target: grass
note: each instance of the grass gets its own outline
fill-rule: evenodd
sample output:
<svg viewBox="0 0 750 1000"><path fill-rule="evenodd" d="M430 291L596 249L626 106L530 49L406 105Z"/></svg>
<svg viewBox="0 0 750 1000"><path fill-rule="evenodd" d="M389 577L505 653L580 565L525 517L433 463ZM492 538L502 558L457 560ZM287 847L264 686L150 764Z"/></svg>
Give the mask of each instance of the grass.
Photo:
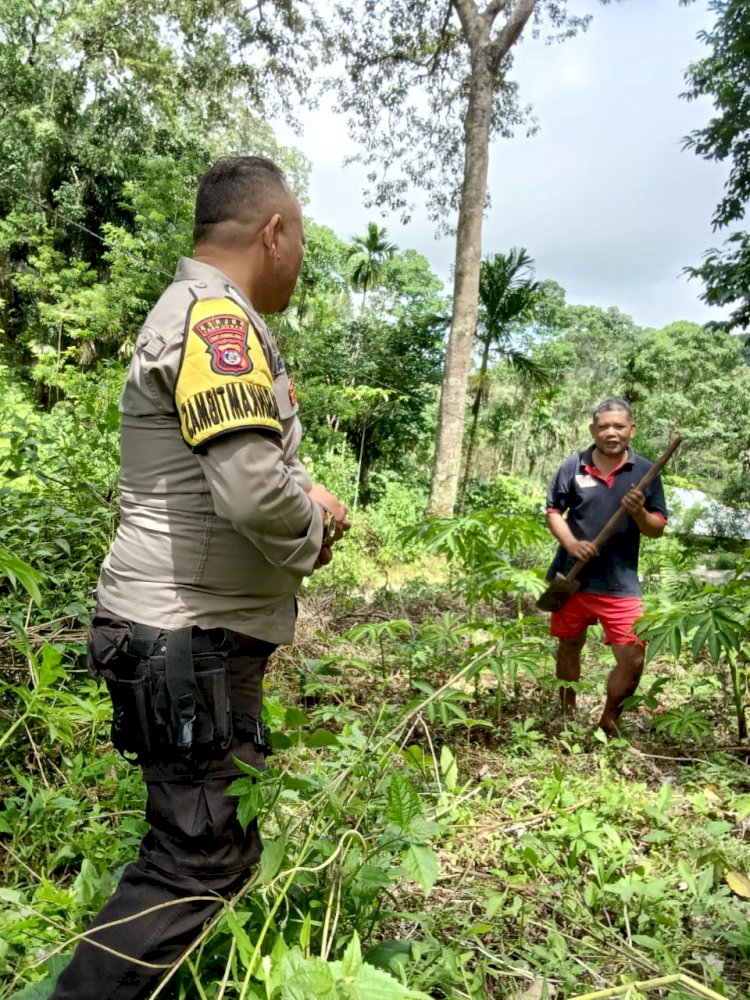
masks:
<svg viewBox="0 0 750 1000"><path fill-rule="evenodd" d="M270 964L300 977L341 972L332 963L360 938L367 967L386 968L407 987L437 998L571 998L633 982L667 979L648 995L674 999L694 995L680 974L732 1000L745 997L750 965L750 903L726 879L750 874L750 779L746 748L736 746L723 679L705 662L653 662L641 688L644 697L627 716L624 739L601 741L594 730L612 657L594 634L587 645L578 716L564 725L557 716L551 645L539 637L537 662L513 675L468 666L484 653L462 607L444 589L407 584L367 603L340 602L320 590L306 598L297 647L276 654L266 689L273 727L288 737L260 784L248 783L244 799L255 795L277 863L230 910L160 996L184 997L221 997L267 996L252 952L276 955ZM16 744L3 783L0 840L6 859L2 892L0 994L3 1000L45 973L39 960L89 921L143 832L141 786L133 771L104 747L78 750L41 720ZM309 734L322 728L333 735L331 745L309 746ZM428 696L414 684L430 682L434 693L445 680L449 691ZM662 685L654 707L646 696L657 681ZM457 689L464 699L440 711ZM690 728L688 710L707 722ZM407 623L389 632L380 627L393 620ZM450 680L461 669L465 683ZM670 726L657 725L671 711Z"/></svg>

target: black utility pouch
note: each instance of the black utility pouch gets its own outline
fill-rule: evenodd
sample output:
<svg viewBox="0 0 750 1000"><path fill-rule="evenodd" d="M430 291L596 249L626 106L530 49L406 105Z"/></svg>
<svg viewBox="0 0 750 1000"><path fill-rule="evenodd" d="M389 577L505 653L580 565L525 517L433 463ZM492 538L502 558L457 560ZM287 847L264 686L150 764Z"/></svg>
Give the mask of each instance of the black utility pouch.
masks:
<svg viewBox="0 0 750 1000"><path fill-rule="evenodd" d="M151 749L177 760L193 757L207 756L218 751L226 751L232 742L232 716L226 652L213 651L206 653L193 653L193 665L195 681L193 689L195 704L190 747L178 747L179 734L176 730L174 715L167 688L165 657L160 654L149 659L152 732Z"/></svg>
<svg viewBox="0 0 750 1000"><path fill-rule="evenodd" d="M89 633L88 648L88 670L92 675L106 683L113 706L111 734L113 744L123 755L147 753L150 748L150 704L149 677L147 665L137 653L131 652L132 624L124 619L96 615Z"/></svg>
<svg viewBox="0 0 750 1000"><path fill-rule="evenodd" d="M89 638L89 670L106 682L113 706L111 736L114 747L131 763L140 763L149 758L189 764L227 750L232 743L232 715L226 650L209 648L214 643L221 644L223 634L198 633L194 641L192 630L183 633L188 683L184 684L182 708L172 702L167 674L167 649L172 633L128 622L118 620L110 625L92 627ZM204 645L204 650L194 651L193 645Z"/></svg>
<svg viewBox="0 0 750 1000"><path fill-rule="evenodd" d="M153 750L155 732L152 721L152 702L150 676L147 662L138 667L140 672L130 678L105 678L113 707L111 734L112 743L121 754L130 760L132 755L148 754Z"/></svg>

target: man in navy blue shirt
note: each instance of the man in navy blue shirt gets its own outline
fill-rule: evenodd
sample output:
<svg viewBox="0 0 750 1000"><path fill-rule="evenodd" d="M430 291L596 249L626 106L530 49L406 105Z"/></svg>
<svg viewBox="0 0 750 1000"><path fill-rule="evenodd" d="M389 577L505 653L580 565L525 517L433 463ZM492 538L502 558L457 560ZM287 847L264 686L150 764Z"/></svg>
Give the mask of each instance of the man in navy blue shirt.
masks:
<svg viewBox="0 0 750 1000"><path fill-rule="evenodd" d="M563 462L548 488L546 522L560 545L546 577L551 581L558 572L566 574L578 559L587 563L579 575L580 589L551 617L551 634L559 639L556 667L557 678L571 683L580 679L581 655L588 625L601 621L606 641L612 648L616 664L608 679L606 703L598 725L609 735L615 732L623 701L635 692L643 670L645 647L633 630L634 621L642 614L641 589L637 570L641 534L655 539L662 535L668 519L661 478L656 477L643 492L634 488L653 463L634 452L629 444L636 430L630 405L625 399L607 398L594 409L590 429L594 442L588 449L573 454ZM627 513L599 551L591 541L622 503ZM559 688L563 712L574 710L577 696L572 688Z"/></svg>

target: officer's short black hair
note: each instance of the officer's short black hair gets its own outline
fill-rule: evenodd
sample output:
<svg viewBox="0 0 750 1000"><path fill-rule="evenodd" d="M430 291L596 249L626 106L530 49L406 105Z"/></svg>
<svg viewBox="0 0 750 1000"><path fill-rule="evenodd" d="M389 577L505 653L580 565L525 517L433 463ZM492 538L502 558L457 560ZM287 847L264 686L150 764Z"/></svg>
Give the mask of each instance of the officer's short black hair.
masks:
<svg viewBox="0 0 750 1000"><path fill-rule="evenodd" d="M630 403L622 397L609 397L598 404L592 411L592 422L596 423L599 414L610 411L625 411L630 422L633 423L633 412Z"/></svg>
<svg viewBox="0 0 750 1000"><path fill-rule="evenodd" d="M238 156L219 159L202 177L197 191L193 237L195 245L210 238L214 226L227 221L245 222L252 214L253 207L262 201L270 189L288 190L284 175L280 168L269 159L257 156Z"/></svg>

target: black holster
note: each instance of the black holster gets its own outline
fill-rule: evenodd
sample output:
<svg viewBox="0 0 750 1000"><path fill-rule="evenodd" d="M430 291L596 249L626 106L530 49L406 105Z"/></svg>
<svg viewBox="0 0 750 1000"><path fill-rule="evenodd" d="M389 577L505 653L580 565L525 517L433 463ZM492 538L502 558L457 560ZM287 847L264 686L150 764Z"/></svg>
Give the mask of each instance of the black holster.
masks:
<svg viewBox="0 0 750 1000"><path fill-rule="evenodd" d="M190 626L169 631L132 622L132 633L114 637L93 633L90 663L95 674L105 680L113 703L112 741L116 749L130 762L139 763L152 758L192 763L229 750L233 737L252 740L258 751L266 755L270 750L267 730L261 721L244 717L233 726L233 720L226 650L222 649L223 629L204 631Z"/></svg>

